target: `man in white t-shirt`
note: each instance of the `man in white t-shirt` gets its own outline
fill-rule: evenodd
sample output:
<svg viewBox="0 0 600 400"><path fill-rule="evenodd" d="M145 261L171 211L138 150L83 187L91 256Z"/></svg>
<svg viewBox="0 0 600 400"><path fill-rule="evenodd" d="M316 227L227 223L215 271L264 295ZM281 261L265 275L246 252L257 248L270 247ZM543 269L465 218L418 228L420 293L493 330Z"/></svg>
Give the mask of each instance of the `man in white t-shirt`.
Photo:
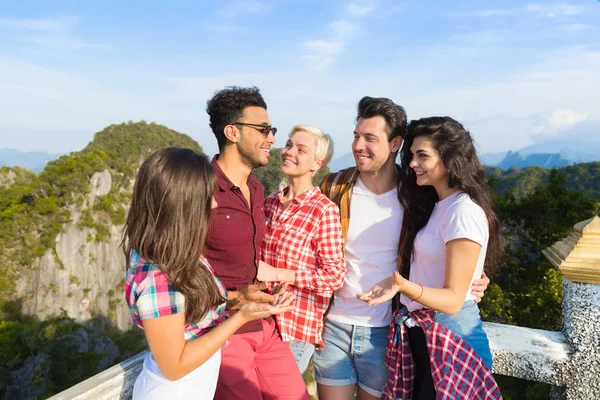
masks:
<svg viewBox="0 0 600 400"><path fill-rule="evenodd" d="M355 388L358 383L358 400L380 399L387 380L387 370L384 361L388 330L392 315L391 301L372 307L356 297L360 293L365 292L398 269L398 249L403 212L397 196L398 171L395 160L402 145L407 123L406 113L403 107L386 98L363 97L358 104L357 121L352 149L357 166L326 176L320 190L339 206L345 245L347 273L343 287L336 294L328 314L323 333L325 347L313 356L320 399L353 399ZM474 283L473 294L479 299L490 281L485 278Z"/></svg>

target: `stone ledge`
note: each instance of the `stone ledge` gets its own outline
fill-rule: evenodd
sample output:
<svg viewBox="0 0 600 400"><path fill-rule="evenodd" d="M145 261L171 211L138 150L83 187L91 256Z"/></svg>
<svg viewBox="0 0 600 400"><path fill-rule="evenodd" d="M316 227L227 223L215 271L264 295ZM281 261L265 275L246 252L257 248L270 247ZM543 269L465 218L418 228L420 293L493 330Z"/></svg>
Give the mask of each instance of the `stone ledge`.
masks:
<svg viewBox="0 0 600 400"><path fill-rule="evenodd" d="M557 386L564 386L564 372L569 359L569 348L562 333L529 328L484 322L484 328L488 336L493 357L493 373L535 381L543 382Z"/></svg>
<svg viewBox="0 0 600 400"><path fill-rule="evenodd" d="M484 328L490 340L490 345L494 361L493 373L535 381L543 382L558 386L564 386L564 368L568 360L568 348L562 333L493 323L484 322ZM89 399L110 400L129 399L137 376L141 370L144 358L147 352L143 352L96 375L50 398L50 400L80 400Z"/></svg>
<svg viewBox="0 0 600 400"><path fill-rule="evenodd" d="M111 400L130 399L131 397L134 383L142 368L144 358L147 352L146 350L94 376L89 378L70 388L53 396L48 400L82 400L86 399L101 400Z"/></svg>

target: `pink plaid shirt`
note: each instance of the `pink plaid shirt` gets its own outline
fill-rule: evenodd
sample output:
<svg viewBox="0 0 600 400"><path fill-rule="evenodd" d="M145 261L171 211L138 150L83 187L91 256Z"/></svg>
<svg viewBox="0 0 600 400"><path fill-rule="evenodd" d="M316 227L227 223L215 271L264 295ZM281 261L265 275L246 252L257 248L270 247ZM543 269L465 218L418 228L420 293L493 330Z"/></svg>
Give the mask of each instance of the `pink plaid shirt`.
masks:
<svg viewBox="0 0 600 400"><path fill-rule="evenodd" d="M275 316L283 341L295 340L313 344L319 349L323 347L322 333L323 327L323 317L334 291L342 286L346 272L340 216L338 207L322 193L317 186L310 190L298 196L284 209L281 200L287 188L280 192L269 196L265 201L265 209L267 229L262 245L262 260L275 267L289 269L295 271L296 284L290 287L296 295L295 309Z"/></svg>
<svg viewBox="0 0 600 400"><path fill-rule="evenodd" d="M157 265L148 262L132 249L130 256L130 262L126 274L125 296L135 325L143 329L143 321L146 320L185 312L185 296L173 288L165 273L161 271ZM202 320L185 326L184 335L185 340L193 339L203 335L219 324L224 320L225 303L210 308ZM219 279L214 277L217 287L223 297L227 299L227 293ZM201 257L203 264L214 274L210 265L205 258Z"/></svg>
<svg viewBox="0 0 600 400"><path fill-rule="evenodd" d="M438 399L458 399L487 400L502 399L500 391L493 377L492 372L477 354L458 335L442 325L434 321L433 316L434 311L429 309L419 309L408 314L424 332L430 357L432 376ZM396 316L401 315L402 310L395 312L390 327L385 361L388 368L388 381L381 399L413 399L412 394L415 370L406 327L404 323L396 324Z"/></svg>

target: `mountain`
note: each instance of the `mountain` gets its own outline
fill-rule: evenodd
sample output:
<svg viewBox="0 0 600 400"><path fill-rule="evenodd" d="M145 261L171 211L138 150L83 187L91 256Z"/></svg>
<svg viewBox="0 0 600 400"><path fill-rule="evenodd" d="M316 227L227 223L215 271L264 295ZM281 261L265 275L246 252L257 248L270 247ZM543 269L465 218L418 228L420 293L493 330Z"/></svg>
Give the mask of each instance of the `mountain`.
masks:
<svg viewBox="0 0 600 400"><path fill-rule="evenodd" d="M34 172L41 172L46 164L48 162L61 156L63 154L54 154L43 152L26 152L14 149L4 148L0 150L0 166L17 166L28 169Z"/></svg>
<svg viewBox="0 0 600 400"><path fill-rule="evenodd" d="M562 142L553 144L549 143L529 146L514 152L513 151L494 153L484 153L480 155L480 159L484 165L491 166L497 166L506 169L514 167L521 168L534 166L538 166L546 168L556 168L583 162L600 161L600 145L596 151L593 145L585 152L573 150L571 147L557 147L563 144Z"/></svg>
<svg viewBox="0 0 600 400"><path fill-rule="evenodd" d="M495 166L501 163L506 157L508 153L509 152L498 152L496 153L484 153L479 155L481 163L485 165L491 166Z"/></svg>
<svg viewBox="0 0 600 400"><path fill-rule="evenodd" d="M351 167L355 165L354 157L352 153L348 153L341 156L330 161L328 166L331 172L335 172L339 171L343 169Z"/></svg>
<svg viewBox="0 0 600 400"><path fill-rule="evenodd" d="M506 194L511 192L515 198L519 199L533 192L536 187L548 181L550 175L551 169L534 166L519 169L515 167L508 169L503 169L499 167L486 167L486 176L491 177L496 180L496 191L500 194ZM565 174L566 178L565 188L583 192L595 199L600 201L600 162L596 162L580 163L559 168L559 170Z"/></svg>
<svg viewBox="0 0 600 400"><path fill-rule="evenodd" d="M154 123L131 122L110 126L95 134L94 139L81 151L62 156L48 163L40 174L25 173L21 168L0 167L0 305L19 299L23 314L44 317L64 313L78 321L87 320L98 314L107 315L115 326L125 329L131 326L129 311L122 300L122 290L124 283L124 258L120 249L121 233L137 168L147 155L160 148L174 145L193 148L201 152L201 147L190 137Z"/></svg>
<svg viewBox="0 0 600 400"><path fill-rule="evenodd" d="M125 279L125 258L120 246L122 233L136 172L143 160L155 150L169 146L189 147L202 152L201 147L190 137L154 123L130 122L110 126L95 134L94 138L83 150L49 161L39 175L20 167L0 167L0 398L45 398L103 370L147 348L140 329L133 330L130 312L123 298Z"/></svg>
<svg viewBox="0 0 600 400"><path fill-rule="evenodd" d="M573 164L575 161L571 159L563 158L562 154L558 153L535 153L526 155L522 155L517 152L513 152L509 151L504 159L496 165L501 168L506 169L513 167L521 168L533 166L538 166L546 168L557 168Z"/></svg>

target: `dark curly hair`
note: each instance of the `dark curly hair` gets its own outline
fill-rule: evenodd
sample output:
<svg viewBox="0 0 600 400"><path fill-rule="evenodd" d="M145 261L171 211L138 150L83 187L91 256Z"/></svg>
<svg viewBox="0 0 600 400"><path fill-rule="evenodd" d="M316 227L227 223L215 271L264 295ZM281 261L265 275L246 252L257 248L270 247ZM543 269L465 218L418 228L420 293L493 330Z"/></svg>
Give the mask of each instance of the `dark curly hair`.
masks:
<svg viewBox="0 0 600 400"><path fill-rule="evenodd" d="M365 119L380 116L385 119L388 137L388 142L399 136L404 138L406 132L407 120L407 115L405 110L402 106L395 104L390 98L377 98L366 96L358 102L357 121L361 118Z"/></svg>
<svg viewBox="0 0 600 400"><path fill-rule="evenodd" d="M486 256L486 271L493 273L504 252L500 223L493 209L489 188L484 178L484 169L477 155L473 140L470 134L460 123L449 117L432 117L410 121L401 156L401 174L398 196L404 210L404 214L399 252L401 259L401 273L408 279L415 238L419 230L427 224L435 204L439 199L433 186L417 186L415 171L409 165L412 159L411 147L416 137L427 137L439 153L447 173L449 188L456 188L469 195L472 200L482 208L486 215L489 227L489 239Z"/></svg>
<svg viewBox="0 0 600 400"><path fill-rule="evenodd" d="M217 140L219 149L222 150L227 140L224 133L224 127L238 121L239 122L243 117L244 108L253 106L263 108L266 110L267 106L257 87L242 88L237 86L229 86L215 93L213 97L207 102L206 110L210 118L210 126Z"/></svg>

